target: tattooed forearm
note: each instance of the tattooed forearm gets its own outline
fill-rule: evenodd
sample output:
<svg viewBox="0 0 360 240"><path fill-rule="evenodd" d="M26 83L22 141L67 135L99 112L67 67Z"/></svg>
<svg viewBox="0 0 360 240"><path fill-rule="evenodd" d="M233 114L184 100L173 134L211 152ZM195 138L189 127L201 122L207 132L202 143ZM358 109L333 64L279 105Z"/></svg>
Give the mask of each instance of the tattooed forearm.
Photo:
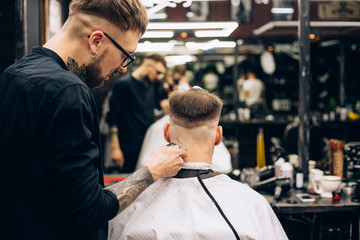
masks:
<svg viewBox="0 0 360 240"><path fill-rule="evenodd" d="M113 184L105 189L112 191L116 195L119 202L119 213L132 203L143 191L154 182L153 178L147 166L144 166L129 176L124 180L116 184Z"/></svg>

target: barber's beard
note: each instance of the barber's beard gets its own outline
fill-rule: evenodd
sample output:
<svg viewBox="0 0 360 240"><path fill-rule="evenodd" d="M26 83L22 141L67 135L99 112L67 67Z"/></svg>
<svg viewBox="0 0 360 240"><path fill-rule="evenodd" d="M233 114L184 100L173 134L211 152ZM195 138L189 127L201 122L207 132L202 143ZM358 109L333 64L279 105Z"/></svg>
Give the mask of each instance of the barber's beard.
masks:
<svg viewBox="0 0 360 240"><path fill-rule="evenodd" d="M107 52L107 50L105 50L95 61L85 66L85 75L84 80L88 87L91 88L98 88L104 85L104 82L106 78L101 76L100 62L103 60ZM115 70L109 74L109 77L118 77L121 73L117 70Z"/></svg>
<svg viewBox="0 0 360 240"><path fill-rule="evenodd" d="M94 61L86 66L85 67L85 73L84 80L85 82L89 88L97 88L103 86L105 79L105 78L101 76L100 62L103 60L106 52L105 52L102 54L93 60Z"/></svg>

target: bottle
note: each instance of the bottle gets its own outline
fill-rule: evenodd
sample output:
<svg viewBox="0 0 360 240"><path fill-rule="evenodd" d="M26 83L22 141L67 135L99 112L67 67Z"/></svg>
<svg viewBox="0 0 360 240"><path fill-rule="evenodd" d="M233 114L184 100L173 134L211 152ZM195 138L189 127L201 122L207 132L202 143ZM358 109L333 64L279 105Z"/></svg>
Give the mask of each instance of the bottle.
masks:
<svg viewBox="0 0 360 240"><path fill-rule="evenodd" d="M330 139L330 146L328 150L329 160L329 171L330 175L334 175L334 164L333 159L334 161L333 152L334 154L335 144L336 140L334 139Z"/></svg>
<svg viewBox="0 0 360 240"><path fill-rule="evenodd" d="M338 140L337 140L334 145L333 158L333 175L343 178L343 168L344 164L343 159L343 142Z"/></svg>
<svg viewBox="0 0 360 240"><path fill-rule="evenodd" d="M265 158L265 154L264 139L263 128L260 127L259 130L259 132L257 136L257 167L260 169L265 166L266 166Z"/></svg>
<svg viewBox="0 0 360 240"><path fill-rule="evenodd" d="M308 175L307 188L307 192L310 193L315 194L315 192L312 185L311 176L311 170L314 169L315 169L316 165L316 161L312 160L309 160L308 163Z"/></svg>
<svg viewBox="0 0 360 240"><path fill-rule="evenodd" d="M298 169L295 174L295 186L298 190L299 189L303 188L304 182L304 174L302 170L300 169Z"/></svg>

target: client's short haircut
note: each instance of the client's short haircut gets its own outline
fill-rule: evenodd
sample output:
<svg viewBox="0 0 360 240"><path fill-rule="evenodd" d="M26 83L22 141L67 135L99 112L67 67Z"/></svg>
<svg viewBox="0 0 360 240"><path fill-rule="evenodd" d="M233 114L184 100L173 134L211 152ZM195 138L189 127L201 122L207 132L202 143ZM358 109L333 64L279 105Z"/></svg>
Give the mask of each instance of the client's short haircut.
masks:
<svg viewBox="0 0 360 240"><path fill-rule="evenodd" d="M198 127L204 124L205 122L213 120L219 120L223 103L219 97L214 94L210 93L206 90L199 88L192 88L184 92L180 92L176 91L172 92L169 97L170 111L170 115L173 122L177 125L187 128L193 128Z"/></svg>

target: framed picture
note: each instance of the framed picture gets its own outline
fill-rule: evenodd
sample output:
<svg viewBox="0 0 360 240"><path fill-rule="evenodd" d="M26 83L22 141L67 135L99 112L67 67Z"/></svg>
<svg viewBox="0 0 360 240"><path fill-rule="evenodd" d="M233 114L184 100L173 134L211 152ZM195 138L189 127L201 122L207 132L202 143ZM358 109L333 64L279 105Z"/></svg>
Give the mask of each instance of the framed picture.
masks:
<svg viewBox="0 0 360 240"><path fill-rule="evenodd" d="M209 18L209 2L205 1L193 1L189 7L187 9L187 19L190 21L207 21Z"/></svg>
<svg viewBox="0 0 360 240"><path fill-rule="evenodd" d="M294 5L293 1L283 0L273 0L272 3L272 20L286 20L288 21L293 20L294 9Z"/></svg>
<svg viewBox="0 0 360 240"><path fill-rule="evenodd" d="M230 7L231 15L231 19L238 22L239 23L251 23L252 21L252 4L253 0L231 0Z"/></svg>

